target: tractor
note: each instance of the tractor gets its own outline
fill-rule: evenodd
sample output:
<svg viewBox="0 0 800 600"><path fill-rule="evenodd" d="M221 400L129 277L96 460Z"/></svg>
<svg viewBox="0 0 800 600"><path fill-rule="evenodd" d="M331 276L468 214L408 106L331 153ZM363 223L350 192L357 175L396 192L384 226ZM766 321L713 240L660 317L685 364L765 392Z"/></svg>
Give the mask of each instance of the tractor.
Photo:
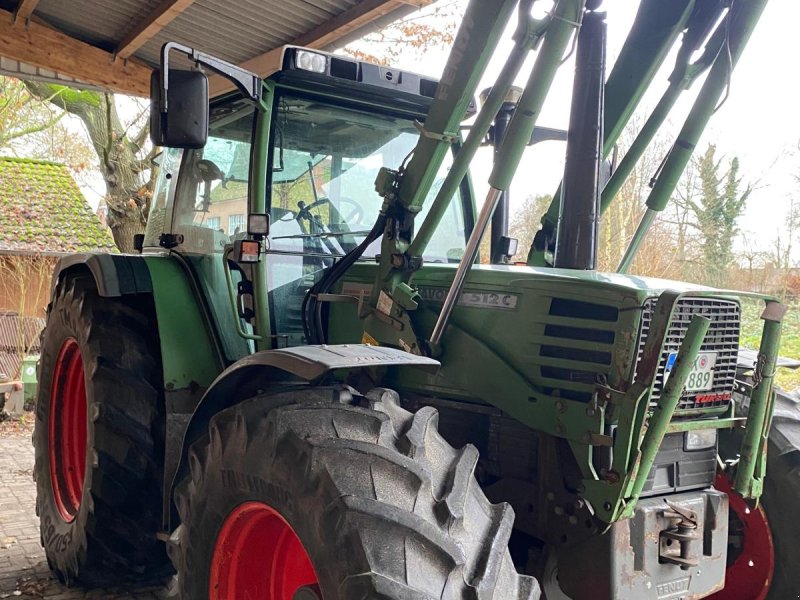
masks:
<svg viewBox="0 0 800 600"><path fill-rule="evenodd" d="M790 567L772 572L774 550L769 525L757 503L765 484L774 377L784 306L763 295L763 336L746 381L737 379L741 298L750 294L626 274L647 229L669 198L722 94L767 0L642 0L626 43L606 76L605 16L596 0L557 0L541 18L531 12L537 0L471 0L440 80L323 51L286 46L269 72L258 75L179 43L166 43L152 78L151 137L162 152L146 232L136 239L135 255L76 254L56 266L41 353L34 442L41 537L51 569L65 582L96 585L173 575L174 591L185 600L536 599L548 599L787 598L799 579ZM510 264L517 242L507 236L508 191L558 68L571 53L576 61L564 177L523 264ZM653 183L644 218L617 273L596 271L598 220L682 93L706 75L688 116ZM675 62L665 93L625 156L609 173L606 159L673 46ZM475 109L476 87L510 20L515 20L514 45L494 85ZM478 150L493 135L497 144L487 198L477 201L468 169ZM512 99L511 86L532 52L536 55L526 86ZM491 264L480 264L479 248L493 214ZM210 99L208 73L231 89ZM509 113L498 136L498 113Z"/></svg>

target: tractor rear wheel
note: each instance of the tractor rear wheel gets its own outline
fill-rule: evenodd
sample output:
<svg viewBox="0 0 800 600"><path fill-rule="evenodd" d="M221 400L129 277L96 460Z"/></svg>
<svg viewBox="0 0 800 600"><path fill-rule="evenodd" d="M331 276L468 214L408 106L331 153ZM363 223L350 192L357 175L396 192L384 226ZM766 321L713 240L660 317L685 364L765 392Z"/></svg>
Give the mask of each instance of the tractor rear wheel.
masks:
<svg viewBox="0 0 800 600"><path fill-rule="evenodd" d="M162 419L160 356L152 322L140 311L122 300L99 297L91 277L77 276L60 281L50 306L42 342L34 435L37 502L42 544L50 567L63 582L100 585L155 575L168 564L162 543L155 538L160 524L161 495L160 490L162 454L155 431Z"/></svg>
<svg viewBox="0 0 800 600"><path fill-rule="evenodd" d="M181 598L227 600L292 600L300 598L334 600L416 600L437 599L534 600L540 596L535 579L516 574L507 546L515 515L508 504L489 504L472 474L479 455L472 445L455 451L437 432L438 413L428 406L413 415L400 407L396 392L376 388L364 398L343 387L287 391L255 397L222 411L211 420L207 435L193 444L189 452L189 473L174 494L182 523L171 538L170 553L178 573Z"/></svg>

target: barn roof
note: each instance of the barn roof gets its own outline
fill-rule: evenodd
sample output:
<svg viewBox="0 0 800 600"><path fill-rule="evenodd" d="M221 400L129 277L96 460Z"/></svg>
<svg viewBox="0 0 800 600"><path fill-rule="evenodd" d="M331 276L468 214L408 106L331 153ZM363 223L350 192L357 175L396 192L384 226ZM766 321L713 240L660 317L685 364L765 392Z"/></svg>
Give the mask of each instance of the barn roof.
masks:
<svg viewBox="0 0 800 600"><path fill-rule="evenodd" d="M160 46L167 41L177 41L256 71L270 62L271 53L288 43L320 49L340 46L432 2L434 0L68 0L0 0L0 72L17 76L80 83L135 95L148 95L150 70L157 64Z"/></svg>

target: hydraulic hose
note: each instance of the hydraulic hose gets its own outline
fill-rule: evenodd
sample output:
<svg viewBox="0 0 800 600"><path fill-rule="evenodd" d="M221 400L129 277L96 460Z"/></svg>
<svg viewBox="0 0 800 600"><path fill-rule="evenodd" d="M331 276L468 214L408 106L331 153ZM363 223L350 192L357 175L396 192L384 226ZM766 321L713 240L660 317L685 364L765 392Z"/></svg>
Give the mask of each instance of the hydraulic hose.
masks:
<svg viewBox="0 0 800 600"><path fill-rule="evenodd" d="M318 295L328 293L331 289L341 278L350 267L360 258L369 246L382 235L386 225L387 216L381 213L370 231L362 242L335 262L309 290L303 299L302 309L304 333L309 344L322 344L326 342L322 320L322 303L318 301Z"/></svg>

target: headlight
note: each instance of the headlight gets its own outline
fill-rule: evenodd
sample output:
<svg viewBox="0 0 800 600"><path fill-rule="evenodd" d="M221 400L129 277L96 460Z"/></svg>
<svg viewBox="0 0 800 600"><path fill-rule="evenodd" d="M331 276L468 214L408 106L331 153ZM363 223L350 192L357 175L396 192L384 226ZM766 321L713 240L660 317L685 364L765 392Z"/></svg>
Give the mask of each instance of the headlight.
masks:
<svg viewBox="0 0 800 600"><path fill-rule="evenodd" d="M689 451L708 449L716 446L717 440L717 429L712 429L695 430L685 432L684 443L684 450Z"/></svg>
<svg viewBox="0 0 800 600"><path fill-rule="evenodd" d="M318 73L325 73L327 64L327 58L323 55L307 51L297 51L296 60L297 67L301 69Z"/></svg>

